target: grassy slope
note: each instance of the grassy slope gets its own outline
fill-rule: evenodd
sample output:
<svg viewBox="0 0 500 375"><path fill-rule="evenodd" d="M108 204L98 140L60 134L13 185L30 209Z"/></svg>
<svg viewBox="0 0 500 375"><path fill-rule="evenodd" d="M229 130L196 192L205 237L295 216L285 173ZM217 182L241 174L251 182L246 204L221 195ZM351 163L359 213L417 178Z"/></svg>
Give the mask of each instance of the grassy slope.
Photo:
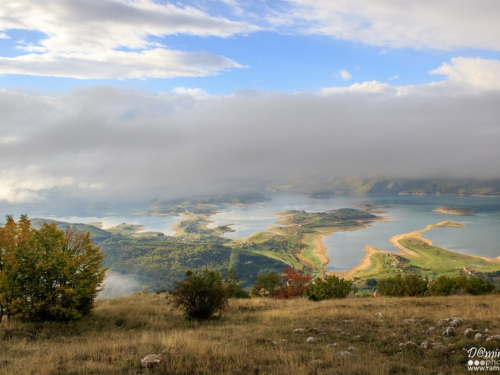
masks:
<svg viewBox="0 0 500 375"><path fill-rule="evenodd" d="M465 365L467 358L464 348L480 346L493 351L500 345L499 341L479 342L463 337L463 332L468 326L482 333L488 327L490 335L500 335L500 296L465 296L391 299L387 298L366 298L339 300L316 303L305 300L279 301L259 299L230 301L228 310L222 319L199 324L185 321L178 310L173 309L164 295L138 294L130 297L99 302L94 312L80 321L69 324L61 323L25 324L13 322L10 328L0 325L0 374L161 374L343 374L468 374ZM461 316L465 323L456 329L457 336L445 339L441 336L444 328L437 325L439 319ZM158 369L150 370L140 369L140 359L147 354L164 354L165 361ZM415 348L399 353L399 344L410 340L419 345L425 341L436 344L434 348L426 350ZM342 357L336 354L349 348L354 347L352 357ZM312 345L305 342L309 335L319 340ZM303 334L296 334L291 331L298 327L307 329ZM414 323L406 323L404 319L416 319ZM428 333L429 327L436 327L434 333ZM382 311L383 319L374 315ZM331 343L337 343L337 347L327 347Z"/></svg>

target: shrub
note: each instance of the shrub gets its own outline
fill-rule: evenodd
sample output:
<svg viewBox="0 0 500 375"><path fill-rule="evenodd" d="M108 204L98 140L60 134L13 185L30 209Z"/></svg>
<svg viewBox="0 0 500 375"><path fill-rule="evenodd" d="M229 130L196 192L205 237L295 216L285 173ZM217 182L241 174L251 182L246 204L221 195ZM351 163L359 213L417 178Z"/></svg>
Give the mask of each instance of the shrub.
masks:
<svg viewBox="0 0 500 375"><path fill-rule="evenodd" d="M186 272L186 277L184 281L176 282L173 289L170 292L174 305L185 310L188 319L203 320L208 319L217 313L220 317L227 304L228 298L227 288L223 284L223 280L219 272L206 270L201 273L197 274L190 271Z"/></svg>
<svg viewBox="0 0 500 375"><path fill-rule="evenodd" d="M451 278L447 276L441 276L435 280L435 281L428 285L426 295L443 296L449 295L453 293L459 289L458 284L455 278Z"/></svg>
<svg viewBox="0 0 500 375"><path fill-rule="evenodd" d="M464 288L465 292L473 295L477 295L488 294L492 292L496 287L491 283L482 279L475 277L466 277L466 282Z"/></svg>
<svg viewBox="0 0 500 375"><path fill-rule="evenodd" d="M279 275L272 273L258 275L257 279L254 284L250 292L251 296L262 297L272 297L276 289L281 286L282 283Z"/></svg>
<svg viewBox="0 0 500 375"><path fill-rule="evenodd" d="M424 279L414 274L410 274L405 276L404 281L406 285L406 296L421 296L425 295L426 289L427 291L428 279L426 278Z"/></svg>
<svg viewBox="0 0 500 375"><path fill-rule="evenodd" d="M406 295L406 285L401 275L396 275L395 277L383 278L378 280L378 292L384 296L401 297Z"/></svg>
<svg viewBox="0 0 500 375"><path fill-rule="evenodd" d="M463 275L451 278L446 276L441 276L434 282L428 285L427 295L448 295L459 292L463 292L474 295L488 294L492 292L495 288L493 284L480 278Z"/></svg>
<svg viewBox="0 0 500 375"><path fill-rule="evenodd" d="M378 281L376 279L372 278L366 280L366 285L370 287L376 287L378 285Z"/></svg>
<svg viewBox="0 0 500 375"><path fill-rule="evenodd" d="M307 295L310 300L317 301L328 299L339 298L345 298L353 290L353 286L352 282L344 279L339 279L336 275L330 276L327 275L323 278L318 278L312 283L308 286L307 291Z"/></svg>
<svg viewBox="0 0 500 375"><path fill-rule="evenodd" d="M284 272L281 276L281 285L275 289L273 294L273 298L280 299L287 299L300 297L305 296L309 284L311 280L311 276L307 275L301 270L296 270L291 267L287 267Z"/></svg>
<svg viewBox="0 0 500 375"><path fill-rule="evenodd" d="M424 279L417 275L413 274L410 274L403 277L402 275L396 275L395 277L383 278L378 281L378 291L381 295L386 296L398 297L409 296L424 296L427 290L428 280Z"/></svg>
<svg viewBox="0 0 500 375"><path fill-rule="evenodd" d="M226 288L227 294L229 298L249 298L249 293L241 287L240 283L235 271L233 269L229 269L228 277L224 280L224 284Z"/></svg>

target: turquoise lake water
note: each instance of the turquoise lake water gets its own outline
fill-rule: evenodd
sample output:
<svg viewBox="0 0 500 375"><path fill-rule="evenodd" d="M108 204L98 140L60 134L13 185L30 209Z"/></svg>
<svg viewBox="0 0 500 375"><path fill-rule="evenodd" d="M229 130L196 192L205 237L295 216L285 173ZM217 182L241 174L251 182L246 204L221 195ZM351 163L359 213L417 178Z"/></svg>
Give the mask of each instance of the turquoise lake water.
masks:
<svg viewBox="0 0 500 375"><path fill-rule="evenodd" d="M349 269L357 265L364 256L363 248L369 245L383 250L394 251L394 247L389 242L390 238L396 235L422 229L428 225L448 220L455 221L464 224L464 228L440 228L425 232L424 237L431 239L434 244L462 253L491 257L500 256L500 198L467 197L455 196L417 196L413 195L391 196L383 195L371 196L347 195L324 199L313 199L300 195L279 193L281 194L266 194L272 200L265 205L257 206L235 207L212 216L212 226L230 224L235 231L224 235L229 238L241 238L261 230L266 230L267 226L274 224L277 218L269 214L294 209L315 212L343 208L356 208L355 204L366 203L385 206L380 210L386 212L380 215L387 217L389 221L371 223L368 228L336 233L322 239L330 259L329 269ZM445 214L431 211L437 207L450 205L474 208L476 214L462 216Z"/></svg>
<svg viewBox="0 0 500 375"><path fill-rule="evenodd" d="M234 239L245 237L258 231L267 230L268 225L274 225L278 218L270 214L294 209L312 212L321 212L342 208L356 208L355 204L366 203L385 206L381 210L389 221L372 223L368 228L336 233L323 239L330 260L329 269L348 269L357 265L364 256L363 248L369 245L384 250L395 251L389 241L392 236L424 228L428 225L448 220L454 221L464 224L464 228L440 228L425 232L424 237L431 239L435 245L468 254L492 257L500 256L500 198L445 196L380 195L374 196L346 195L324 199L313 199L302 195L282 193L265 193L270 201L250 206L221 206L220 212L210 217L213 221L210 226L229 225L236 232L226 233L225 237ZM117 206L104 208L85 205L66 206L68 205L53 206L41 204L33 205L0 205L0 212L12 214L16 217L20 214L27 213L31 218L41 217L76 223L103 222L105 229L122 223L142 224L145 230L162 232L166 235L173 235L172 225L184 219L180 217L158 217L133 214L148 209L143 205ZM437 207L450 205L474 208L475 214L462 216L444 214L431 211Z"/></svg>

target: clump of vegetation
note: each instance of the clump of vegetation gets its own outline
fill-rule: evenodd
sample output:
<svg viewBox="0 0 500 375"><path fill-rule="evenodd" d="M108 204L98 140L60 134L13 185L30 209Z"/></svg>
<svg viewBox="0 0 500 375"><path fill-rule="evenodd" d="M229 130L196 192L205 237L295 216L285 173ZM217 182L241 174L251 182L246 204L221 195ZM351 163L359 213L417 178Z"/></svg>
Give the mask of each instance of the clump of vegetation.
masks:
<svg viewBox="0 0 500 375"><path fill-rule="evenodd" d="M454 277L440 276L437 280L430 282L426 277L425 279L414 274L410 274L405 276L397 275L394 277L383 278L378 281L378 291L381 295L395 297L434 295L438 295L443 296L458 293L466 293L474 295L489 294L495 289L494 285L482 279L476 277L463 275Z"/></svg>
<svg viewBox="0 0 500 375"><path fill-rule="evenodd" d="M308 286L307 291L307 295L309 299L315 301L319 301L329 299L334 299L346 298L352 290L354 291L352 282L344 279L341 279L334 275L330 276L328 275L323 278L318 278L312 283Z"/></svg>
<svg viewBox="0 0 500 375"><path fill-rule="evenodd" d="M302 270L296 270L291 267L286 267L281 277L282 281L280 286L274 291L273 297L276 299L289 299L294 298L301 297L305 296L310 282L312 278Z"/></svg>
<svg viewBox="0 0 500 375"><path fill-rule="evenodd" d="M275 299L290 299L305 296L308 287L312 277L301 270L296 270L292 267L288 266L280 275L273 273L259 275L250 293L252 295L258 297L271 297Z"/></svg>
<svg viewBox="0 0 500 375"><path fill-rule="evenodd" d="M426 295L448 295L461 292L476 295L489 294L496 288L493 284L480 278L463 275L451 278L447 276L442 276L432 283L428 285Z"/></svg>
<svg viewBox="0 0 500 375"><path fill-rule="evenodd" d="M227 289L223 283L223 279L219 272L206 269L200 273L194 273L187 270L185 280L180 282L176 282L172 291L170 291L174 305L184 310L188 319L201 320L205 320L211 318L215 313L220 317L228 302L228 294Z"/></svg>
<svg viewBox="0 0 500 375"><path fill-rule="evenodd" d="M281 286L281 280L279 275L275 273L271 272L270 273L262 274L258 275L257 279L254 284L250 292L251 295L255 297L272 297L276 289Z"/></svg>
<svg viewBox="0 0 500 375"><path fill-rule="evenodd" d="M103 255L90 239L90 234L77 233L74 229L59 230L54 223L45 223L38 229L33 228L27 216L23 215L17 223L9 215L4 227L0 228L0 320L5 313L8 320L12 317L25 321L70 320L78 319L90 312L105 276L106 269L102 269Z"/></svg>
<svg viewBox="0 0 500 375"><path fill-rule="evenodd" d="M236 273L233 269L229 269L228 276L224 280L224 284L226 288L227 294L229 298L250 298L249 294L246 290L241 287L240 281Z"/></svg>

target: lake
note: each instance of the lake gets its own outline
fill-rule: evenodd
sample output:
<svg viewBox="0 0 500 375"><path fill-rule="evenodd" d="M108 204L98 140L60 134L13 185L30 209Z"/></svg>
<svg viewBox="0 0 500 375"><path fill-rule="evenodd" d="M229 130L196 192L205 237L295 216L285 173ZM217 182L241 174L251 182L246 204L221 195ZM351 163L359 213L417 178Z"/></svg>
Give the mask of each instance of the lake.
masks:
<svg viewBox="0 0 500 375"><path fill-rule="evenodd" d="M322 199L314 199L298 194L265 192L270 201L250 206L221 206L218 213L212 216L211 227L230 224L234 232L226 233L225 237L233 239L246 237L258 231L267 230L268 225L274 225L278 218L271 214L294 209L312 212L321 212L342 208L356 208L356 204L366 203L383 206L382 210L389 221L372 223L368 228L336 233L323 239L330 261L328 268L332 270L350 269L358 264L365 254L363 250L367 244L389 252L395 250L389 242L391 236L425 228L427 225L449 220L465 224L465 228L441 228L426 232L423 237L429 238L434 244L462 253L491 257L500 256L500 198L495 198L451 196L381 195L372 196L346 195ZM169 236L173 234L172 225L184 219L180 217L158 217L133 214L149 209L146 204L111 205L61 204L57 205L42 202L34 204L16 205L3 203L0 207L4 214L13 214L16 218L25 212L31 218L40 217L76 223L89 223L102 222L104 229L123 223L142 224L145 231L157 231ZM440 206L459 206L470 207L475 210L475 214L464 216L445 214L431 211Z"/></svg>

